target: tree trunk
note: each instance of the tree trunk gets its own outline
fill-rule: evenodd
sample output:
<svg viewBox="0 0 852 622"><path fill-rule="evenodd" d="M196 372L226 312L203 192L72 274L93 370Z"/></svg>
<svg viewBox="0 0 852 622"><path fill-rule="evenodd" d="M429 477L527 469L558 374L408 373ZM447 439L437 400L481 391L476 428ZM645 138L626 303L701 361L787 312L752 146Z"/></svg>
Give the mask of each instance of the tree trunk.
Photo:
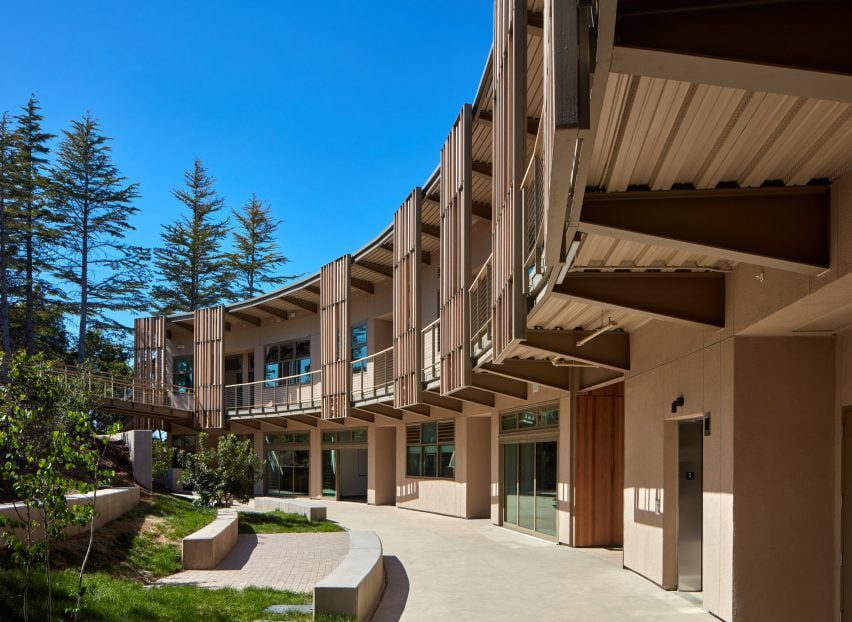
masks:
<svg viewBox="0 0 852 622"><path fill-rule="evenodd" d="M84 205L84 210L81 245L81 271L80 286L81 290L80 305L80 317L78 339L78 364L82 364L86 358L86 342L88 315L88 216L88 207Z"/></svg>
<svg viewBox="0 0 852 622"><path fill-rule="evenodd" d="M30 203L27 219L25 250L26 255L25 276L25 303L24 334L25 348L27 355L33 355L35 351L35 318L34 263L34 239L32 209L32 203Z"/></svg>
<svg viewBox="0 0 852 622"><path fill-rule="evenodd" d="M7 218L5 203L5 198L0 198L0 347L4 353L10 353L11 349L9 307L9 284L8 280L9 276L8 255Z"/></svg>

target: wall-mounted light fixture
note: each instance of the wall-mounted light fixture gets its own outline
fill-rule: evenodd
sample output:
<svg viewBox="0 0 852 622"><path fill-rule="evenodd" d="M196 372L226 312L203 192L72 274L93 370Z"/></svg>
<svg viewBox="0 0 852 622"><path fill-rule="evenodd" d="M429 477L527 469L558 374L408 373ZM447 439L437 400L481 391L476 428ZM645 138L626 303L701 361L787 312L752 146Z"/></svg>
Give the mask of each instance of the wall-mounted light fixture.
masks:
<svg viewBox="0 0 852 622"><path fill-rule="evenodd" d="M684 406L685 402L684 396L681 395L673 401L671 405L671 410L672 414L677 413L677 409Z"/></svg>

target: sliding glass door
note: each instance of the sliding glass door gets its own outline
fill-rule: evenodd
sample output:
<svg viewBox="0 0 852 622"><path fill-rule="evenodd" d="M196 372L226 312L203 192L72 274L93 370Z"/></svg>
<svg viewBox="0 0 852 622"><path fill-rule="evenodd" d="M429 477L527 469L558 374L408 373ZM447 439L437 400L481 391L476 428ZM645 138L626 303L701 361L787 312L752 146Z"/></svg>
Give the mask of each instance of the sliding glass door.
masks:
<svg viewBox="0 0 852 622"><path fill-rule="evenodd" d="M503 444L503 521L507 524L553 537L557 535L556 495L557 491L557 441L507 443Z"/></svg>
<svg viewBox="0 0 852 622"><path fill-rule="evenodd" d="M293 496L309 494L309 450L267 450L267 492L271 495Z"/></svg>

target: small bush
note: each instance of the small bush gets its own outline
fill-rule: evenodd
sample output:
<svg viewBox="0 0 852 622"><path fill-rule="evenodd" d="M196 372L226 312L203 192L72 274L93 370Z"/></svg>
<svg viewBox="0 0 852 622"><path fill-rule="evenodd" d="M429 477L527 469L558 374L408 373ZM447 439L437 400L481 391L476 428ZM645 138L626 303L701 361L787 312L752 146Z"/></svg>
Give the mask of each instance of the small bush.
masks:
<svg viewBox="0 0 852 622"><path fill-rule="evenodd" d="M180 459L183 469L180 482L192 487L197 496L196 503L205 506L230 507L235 499L245 503L253 494L254 485L262 476L262 462L255 452L251 440L242 441L232 434L228 434L219 438L215 448L208 448L206 442L207 434L199 433L197 450L193 453L181 452Z"/></svg>

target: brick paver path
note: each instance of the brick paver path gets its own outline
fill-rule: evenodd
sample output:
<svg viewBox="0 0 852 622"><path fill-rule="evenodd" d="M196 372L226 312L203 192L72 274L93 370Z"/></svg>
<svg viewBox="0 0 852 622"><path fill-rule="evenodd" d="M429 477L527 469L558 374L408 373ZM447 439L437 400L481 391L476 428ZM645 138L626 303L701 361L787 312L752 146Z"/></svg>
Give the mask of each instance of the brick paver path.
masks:
<svg viewBox="0 0 852 622"><path fill-rule="evenodd" d="M186 570L159 580L158 584L194 585L207 588L242 588L250 586L264 587L299 592L310 592L318 581L326 576L336 568L349 550L349 535L345 532L329 533L308 533L240 535L236 545L215 570Z"/></svg>

